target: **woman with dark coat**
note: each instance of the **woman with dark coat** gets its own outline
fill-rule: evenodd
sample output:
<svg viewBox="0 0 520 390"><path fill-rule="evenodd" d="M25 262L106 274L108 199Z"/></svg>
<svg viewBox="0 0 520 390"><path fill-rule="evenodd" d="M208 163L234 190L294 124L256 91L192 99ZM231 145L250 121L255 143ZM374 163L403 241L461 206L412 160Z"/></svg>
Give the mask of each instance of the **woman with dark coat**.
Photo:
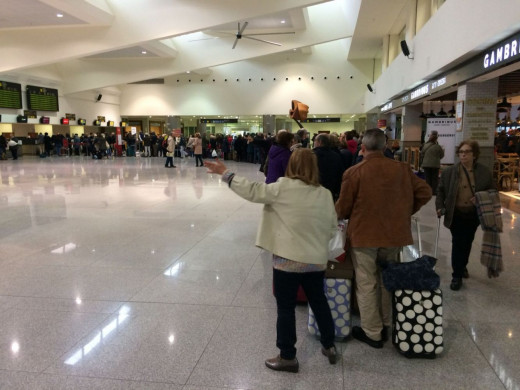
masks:
<svg viewBox="0 0 520 390"><path fill-rule="evenodd" d="M492 173L487 167L477 162L480 152L479 144L475 141L462 141L457 150L460 161L442 172L437 192L436 207L439 218L444 214L444 225L451 230L452 238L452 280L450 286L452 290L459 290L462 285L462 278L469 278L467 266L476 230L480 223L474 203L475 192L484 191L494 188Z"/></svg>
<svg viewBox="0 0 520 390"><path fill-rule="evenodd" d="M266 171L266 182L267 184L276 182L279 178L284 176L291 154L290 148L293 142L294 134L283 130L277 134L275 142L268 152L268 156L265 165L264 171Z"/></svg>

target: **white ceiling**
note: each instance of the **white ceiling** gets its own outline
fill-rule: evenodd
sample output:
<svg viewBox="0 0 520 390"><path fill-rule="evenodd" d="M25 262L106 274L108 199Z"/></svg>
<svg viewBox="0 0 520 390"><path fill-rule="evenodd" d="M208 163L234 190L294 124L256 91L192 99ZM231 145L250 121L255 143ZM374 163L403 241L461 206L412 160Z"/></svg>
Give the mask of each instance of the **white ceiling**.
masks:
<svg viewBox="0 0 520 390"><path fill-rule="evenodd" d="M406 0L381 1L377 0L264 0L260 2L237 0L176 0L2 0L0 16L0 42L3 48L3 59L0 63L0 76L5 79L40 79L50 85L59 85L65 93L95 90L149 79L162 78L191 71L202 73L214 66L266 56L283 55L289 50L298 50L310 54L313 46L353 36L351 49L346 55L351 59L374 58L380 50L382 37L394 29ZM246 21L248 25L243 34L258 34L254 38L280 43L276 46L250 39L239 39L236 49L232 49L238 24ZM294 34L275 34L279 32L294 32Z"/></svg>

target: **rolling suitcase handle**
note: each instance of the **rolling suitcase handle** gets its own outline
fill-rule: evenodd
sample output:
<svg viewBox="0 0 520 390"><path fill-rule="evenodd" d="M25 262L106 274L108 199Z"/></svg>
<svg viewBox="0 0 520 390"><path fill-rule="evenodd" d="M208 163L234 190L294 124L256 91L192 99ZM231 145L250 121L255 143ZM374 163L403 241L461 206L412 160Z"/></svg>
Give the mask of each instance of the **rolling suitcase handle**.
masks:
<svg viewBox="0 0 520 390"><path fill-rule="evenodd" d="M434 252L434 256L437 260L438 246L439 238L441 217L440 215L437 220L437 226L435 244Z"/></svg>
<svg viewBox="0 0 520 390"><path fill-rule="evenodd" d="M414 216L412 216L412 219L416 226L417 231L418 247L419 257L422 257L422 243L420 227L418 218Z"/></svg>

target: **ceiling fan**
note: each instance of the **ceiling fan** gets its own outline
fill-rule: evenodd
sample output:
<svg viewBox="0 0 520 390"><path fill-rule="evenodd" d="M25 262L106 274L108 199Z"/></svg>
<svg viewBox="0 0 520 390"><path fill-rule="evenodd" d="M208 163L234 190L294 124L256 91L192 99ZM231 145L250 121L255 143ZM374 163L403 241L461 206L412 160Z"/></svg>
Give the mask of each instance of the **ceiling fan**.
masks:
<svg viewBox="0 0 520 390"><path fill-rule="evenodd" d="M289 32L267 33L246 34L242 34L248 25L248 23L249 22L245 21L241 28L240 22L238 22L238 29L236 34L235 35L235 40L232 49L236 49L235 48L239 40L243 38L254 40L278 46L281 46L281 44L276 42L265 40L263 39L253 38L253 36L276 35L281 34L295 34L295 32Z"/></svg>
<svg viewBox="0 0 520 390"><path fill-rule="evenodd" d="M238 26L237 33L232 33L220 31L219 33L231 35L235 35L235 40L231 49L235 49L239 40L243 38L249 39L269 44L279 46L283 46L279 43L275 42L257 38L253 36L277 35L282 34L295 34L295 32L282 32L262 33L248 34L244 34L244 31L248 25L247 21L242 24L242 27L240 22L238 22ZM216 39L219 37L214 37L210 38L207 38L192 40L195 41L211 39Z"/></svg>

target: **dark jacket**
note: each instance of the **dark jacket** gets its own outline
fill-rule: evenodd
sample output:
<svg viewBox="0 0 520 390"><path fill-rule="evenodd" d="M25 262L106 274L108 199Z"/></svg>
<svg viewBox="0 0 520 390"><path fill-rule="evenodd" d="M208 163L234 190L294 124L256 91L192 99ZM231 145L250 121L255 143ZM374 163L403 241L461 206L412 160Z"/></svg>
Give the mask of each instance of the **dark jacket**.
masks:
<svg viewBox="0 0 520 390"><path fill-rule="evenodd" d="M267 184L275 182L281 177L285 176L285 173L291 153L289 149L282 147L278 145L274 145L269 149L267 168L266 182Z"/></svg>
<svg viewBox="0 0 520 390"><path fill-rule="evenodd" d="M321 185L331 191L334 201L338 198L340 191L343 172L345 171L343 162L340 155L329 147L319 147L314 148L314 152L317 157Z"/></svg>
<svg viewBox="0 0 520 390"><path fill-rule="evenodd" d="M353 160L354 156L351 152L346 146L345 148L343 148L339 149L340 153L341 156L343 161L344 167L345 170L351 167L353 163Z"/></svg>
<svg viewBox="0 0 520 390"><path fill-rule="evenodd" d="M449 229L452 223L460 177L459 170L460 162L452 166L443 170L441 174L437 191L436 204L436 210L445 210L444 221L444 225ZM492 173L487 167L479 163L475 163L473 171L475 182L475 192L483 191L494 188Z"/></svg>

